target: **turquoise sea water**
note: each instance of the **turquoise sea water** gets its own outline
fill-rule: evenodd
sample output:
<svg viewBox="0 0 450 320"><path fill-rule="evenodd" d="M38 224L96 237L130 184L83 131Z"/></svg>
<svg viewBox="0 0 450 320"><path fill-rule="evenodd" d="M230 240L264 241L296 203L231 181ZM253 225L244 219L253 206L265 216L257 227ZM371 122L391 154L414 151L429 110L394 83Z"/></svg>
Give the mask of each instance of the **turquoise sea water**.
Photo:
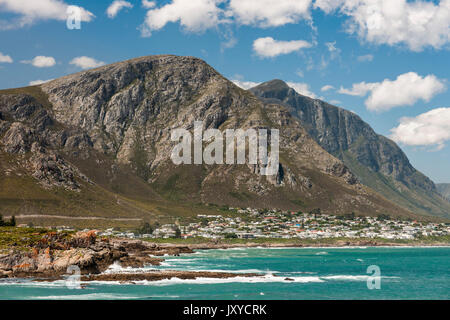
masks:
<svg viewBox="0 0 450 320"><path fill-rule="evenodd" d="M176 279L153 282L140 282L136 284L102 283L87 283L83 289L69 289L64 281L45 283L22 281L0 280L0 299L169 299L237 299L273 299L277 300L296 299L450 299L450 247L428 248L372 248L306 248L284 249L239 249L199 251L194 254L177 257L168 257L165 263L157 269L184 270L207 270L241 272L255 272L261 275L255 278L180 280ZM381 271L381 289L369 290L367 284L367 268L372 265L378 265ZM138 270L125 270L113 265L111 271L134 272Z"/></svg>

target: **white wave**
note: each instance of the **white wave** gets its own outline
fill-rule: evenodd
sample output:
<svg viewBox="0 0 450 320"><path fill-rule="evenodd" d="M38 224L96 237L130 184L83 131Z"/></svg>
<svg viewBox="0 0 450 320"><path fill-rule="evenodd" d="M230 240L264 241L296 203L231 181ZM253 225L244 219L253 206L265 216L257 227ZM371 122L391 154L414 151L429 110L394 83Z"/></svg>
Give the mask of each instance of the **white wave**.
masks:
<svg viewBox="0 0 450 320"><path fill-rule="evenodd" d="M150 267L144 268L133 268L129 267L125 268L120 267L120 265L115 265L103 272L103 274L136 274L156 272L163 271L181 271L186 270L200 272L209 272L232 273L254 273L265 274L282 273L279 271L268 270L252 269L241 269L237 270L223 269L215 269L208 266L199 266L199 265L188 268L185 266L180 266L168 265L171 269ZM217 265L214 267L219 267L222 265Z"/></svg>
<svg viewBox="0 0 450 320"><path fill-rule="evenodd" d="M177 259L166 259L167 262L174 262L182 264L190 264L194 262L198 262L200 260L198 259L181 259L175 258Z"/></svg>
<svg viewBox="0 0 450 320"><path fill-rule="evenodd" d="M30 297L27 299L34 300L134 300L139 299L144 297L123 294L101 293L90 293L92 294L69 295L37 296ZM145 296L145 298L171 298L171 296ZM178 298L178 296L174 296L172 297Z"/></svg>
<svg viewBox="0 0 450 320"><path fill-rule="evenodd" d="M371 276L367 275L333 275L329 276L320 276L320 279L329 280L339 280L358 281L367 281L367 279ZM399 279L399 277L391 276L382 276L381 279Z"/></svg>
<svg viewBox="0 0 450 320"><path fill-rule="evenodd" d="M324 251L319 252L315 253L315 255L329 255L329 253Z"/></svg>
<svg viewBox="0 0 450 320"><path fill-rule="evenodd" d="M254 277L239 277L219 279L220 278L208 278L186 279L174 278L156 281L150 281L146 280L140 281L132 281L132 284L136 285L155 286L163 286L184 284L201 285L215 284L238 283L304 283L325 282L318 277L280 277L269 274L264 276ZM90 284L92 284L124 285L124 282L94 281Z"/></svg>
<svg viewBox="0 0 450 320"><path fill-rule="evenodd" d="M160 263L160 267L169 267L173 265L171 264L167 261L162 262Z"/></svg>
<svg viewBox="0 0 450 320"><path fill-rule="evenodd" d="M233 247L229 248L225 248L207 249L202 249L198 251L207 251L211 252L218 251L242 251L250 249L252 249L255 247L246 248L248 247Z"/></svg>
<svg viewBox="0 0 450 320"><path fill-rule="evenodd" d="M16 280L8 281L2 281L0 282L0 286L8 286L29 287L46 287L50 288L61 287L66 287L68 286L68 282L64 280L48 281L33 281L26 279L14 279Z"/></svg>
<svg viewBox="0 0 450 320"><path fill-rule="evenodd" d="M250 273L269 274L280 273L282 272L269 270L251 269L232 270L224 269L197 269L197 268L194 270L201 272L210 272L229 273L237 273L241 274Z"/></svg>
<svg viewBox="0 0 450 320"><path fill-rule="evenodd" d="M342 280L359 281L365 281L369 278L368 277L367 275L334 275L332 276L323 276L319 277L322 279L329 280Z"/></svg>

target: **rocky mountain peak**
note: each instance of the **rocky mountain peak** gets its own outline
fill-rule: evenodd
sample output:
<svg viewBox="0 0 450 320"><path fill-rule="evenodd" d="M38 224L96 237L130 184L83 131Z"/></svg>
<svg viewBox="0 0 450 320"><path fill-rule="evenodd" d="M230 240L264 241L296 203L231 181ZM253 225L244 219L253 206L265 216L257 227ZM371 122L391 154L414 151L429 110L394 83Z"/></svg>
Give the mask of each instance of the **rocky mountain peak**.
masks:
<svg viewBox="0 0 450 320"><path fill-rule="evenodd" d="M289 87L287 83L279 79L275 79L270 81L263 83L251 89L251 90L256 96L265 98L270 99L275 99L284 100L287 96L292 95L294 90Z"/></svg>

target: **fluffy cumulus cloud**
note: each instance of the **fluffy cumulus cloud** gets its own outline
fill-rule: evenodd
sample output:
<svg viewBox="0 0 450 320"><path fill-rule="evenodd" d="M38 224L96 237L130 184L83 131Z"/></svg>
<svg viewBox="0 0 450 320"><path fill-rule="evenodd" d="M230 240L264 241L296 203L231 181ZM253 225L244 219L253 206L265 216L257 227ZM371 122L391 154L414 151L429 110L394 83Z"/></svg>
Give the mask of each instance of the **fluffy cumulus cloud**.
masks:
<svg viewBox="0 0 450 320"><path fill-rule="evenodd" d="M142 34L144 36L150 36L152 32L163 28L166 24L171 23L179 22L185 30L193 32L200 32L216 26L221 22L221 17L223 12L224 11L217 6L224 0L191 0L187 1L183 0L172 0L171 2L158 8L151 8L147 13L145 21L141 28Z"/></svg>
<svg viewBox="0 0 450 320"><path fill-rule="evenodd" d="M264 38L260 38L254 41L253 45L253 49L255 53L259 56L263 58L272 58L284 54L288 54L293 52L298 51L304 48L309 48L313 45L308 42L303 40L283 41L277 41L270 37L266 37Z"/></svg>
<svg viewBox="0 0 450 320"><path fill-rule="evenodd" d="M395 128L391 129L391 139L399 143L412 146L436 146L438 150L444 148L446 142L450 140L450 108L437 108L412 118L406 117L400 119L400 124Z"/></svg>
<svg viewBox="0 0 450 320"><path fill-rule="evenodd" d="M0 63L13 63L13 58L12 60L11 56L3 54L4 53L0 52Z"/></svg>
<svg viewBox="0 0 450 320"><path fill-rule="evenodd" d="M312 0L239 0L231 0L227 14L234 17L240 24L249 25L256 25L262 27L273 27L280 26L291 23L296 23L303 19L310 19L310 9L312 2Z"/></svg>
<svg viewBox="0 0 450 320"><path fill-rule="evenodd" d="M331 13L337 11L349 17L347 24L347 31L352 34L357 34L362 39L370 43L391 45L404 44L414 51L420 51L427 47L432 47L438 49L446 45L450 42L450 0L430 1L418 0L414 1L400 0L316 0L314 4L314 8L319 8L327 13Z"/></svg>
<svg viewBox="0 0 450 320"><path fill-rule="evenodd" d="M74 65L84 70L89 69L96 68L105 65L105 62L96 60L96 59L90 57L84 56L80 56L82 57L77 57L70 61L70 64Z"/></svg>
<svg viewBox="0 0 450 320"><path fill-rule="evenodd" d="M415 72L410 72L398 76L396 80L392 80L386 79L382 82L372 83L361 82L353 85L351 89L340 88L339 93L357 96L364 96L370 93L369 97L365 102L367 109L374 111L386 111L396 107L414 105L418 100L428 101L437 94L445 90L445 86L444 82L433 75L422 77Z"/></svg>
<svg viewBox="0 0 450 320"><path fill-rule="evenodd" d="M194 32L199 32L215 27L220 24L237 23L243 25L249 25L266 28L282 26L291 23L297 23L302 20L310 20L310 10L312 6L312 0L203 0L173 0L157 8L154 1L142 0L142 7L149 9L144 23L141 27L143 36L150 36L152 32L162 29L166 24L179 22L182 27L187 31Z"/></svg>
<svg viewBox="0 0 450 320"><path fill-rule="evenodd" d="M31 60L27 60L21 61L22 63L29 64L33 65L34 67L41 68L45 68L52 67L56 64L56 60L52 57L46 56L37 56Z"/></svg>
<svg viewBox="0 0 450 320"><path fill-rule="evenodd" d="M69 7L76 7L79 9L81 22L89 22L95 17L92 13L81 7L75 6L71 6L63 1L61 0L0 0L0 12L5 12L18 15L20 17L5 21L0 21L0 29L11 29L20 28L34 23L40 20L58 20L63 21L67 19Z"/></svg>
<svg viewBox="0 0 450 320"><path fill-rule="evenodd" d="M108 16L108 17L112 19L116 17L121 10L125 8L133 8L133 6L130 2L121 0L115 0L117 1L113 1L109 7L108 7L106 12Z"/></svg>

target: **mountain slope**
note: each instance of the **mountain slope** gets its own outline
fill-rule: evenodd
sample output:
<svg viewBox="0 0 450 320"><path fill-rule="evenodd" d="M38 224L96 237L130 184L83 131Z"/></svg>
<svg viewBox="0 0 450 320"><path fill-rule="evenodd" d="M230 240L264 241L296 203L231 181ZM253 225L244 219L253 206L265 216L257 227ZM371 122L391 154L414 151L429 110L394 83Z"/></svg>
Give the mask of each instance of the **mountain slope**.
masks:
<svg viewBox="0 0 450 320"><path fill-rule="evenodd" d="M445 198L450 201L450 184L446 183L441 183L443 184L437 184L437 189L440 194L444 196L444 198Z"/></svg>
<svg viewBox="0 0 450 320"><path fill-rule="evenodd" d="M442 199L432 181L413 167L404 153L394 142L381 135L376 134L373 129L358 116L352 112L333 106L322 101L300 95L281 80L272 80L249 90L267 103L278 103L288 108L292 115L296 117L306 129L311 137L327 151L343 161L358 177L362 183L370 187L392 201L414 212L421 214L429 214L444 217L450 217L450 203Z"/></svg>
<svg viewBox="0 0 450 320"><path fill-rule="evenodd" d="M390 214L396 216L418 218L413 213L398 206L361 184L343 162L330 154L314 141L299 121L293 117L284 106L277 104L264 104L251 93L237 87L204 62L195 58L164 55L138 58L67 76L38 86L0 91L0 164L3 168L0 183L0 209L2 214L31 215L37 216L46 214L72 217L109 218L111 225L118 217L122 223L141 220L172 221L177 218L188 219L202 212L216 212L222 205L263 208L275 208L307 211L319 208L324 212L342 214L353 212L366 215ZM175 143L170 140L172 129L181 128L192 130L195 120L204 122L205 128L229 129L266 128L280 130L280 164L277 175L267 177L259 175L260 165L174 165L170 158ZM64 223L73 224L73 219L66 219Z"/></svg>

